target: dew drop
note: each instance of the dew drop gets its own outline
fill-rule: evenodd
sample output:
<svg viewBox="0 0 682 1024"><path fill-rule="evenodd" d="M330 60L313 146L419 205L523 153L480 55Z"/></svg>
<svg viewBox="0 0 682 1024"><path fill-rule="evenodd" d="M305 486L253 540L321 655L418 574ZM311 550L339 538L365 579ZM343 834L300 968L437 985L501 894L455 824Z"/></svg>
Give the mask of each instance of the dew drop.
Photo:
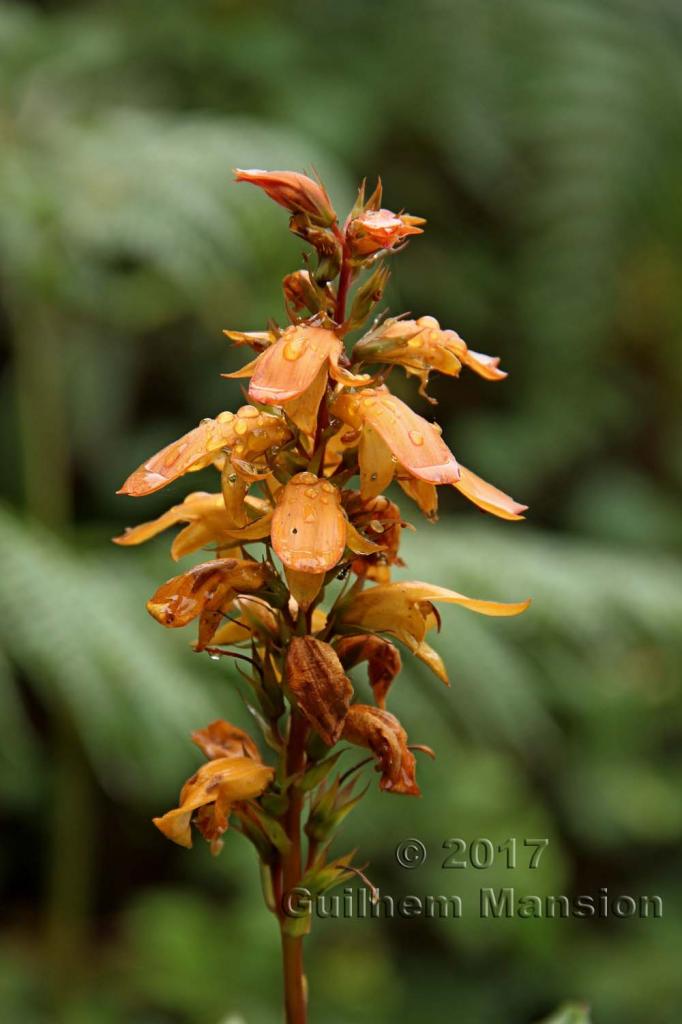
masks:
<svg viewBox="0 0 682 1024"><path fill-rule="evenodd" d="M301 337L297 337L286 343L283 350L283 354L286 359L290 361L295 361L299 359L303 352L304 344L304 339Z"/></svg>
<svg viewBox="0 0 682 1024"><path fill-rule="evenodd" d="M318 496L317 488L310 487L305 490L305 495L310 498L315 500Z"/></svg>
<svg viewBox="0 0 682 1024"><path fill-rule="evenodd" d="M304 522L309 523L314 523L317 517L314 511L308 511L304 516Z"/></svg>
<svg viewBox="0 0 682 1024"><path fill-rule="evenodd" d="M238 419L238 420L234 427L235 431L238 435L243 435L247 433L249 429L248 423L243 419Z"/></svg>
<svg viewBox="0 0 682 1024"><path fill-rule="evenodd" d="M412 442L417 446L423 445L424 441L424 437L422 433L418 431L409 431L409 436Z"/></svg>
<svg viewBox="0 0 682 1024"><path fill-rule="evenodd" d="M370 528L376 533L380 534L384 532L384 525L378 520L374 519L369 522Z"/></svg>
<svg viewBox="0 0 682 1024"><path fill-rule="evenodd" d="M378 477L378 473L374 472L370 475L370 480L372 481L376 481Z"/></svg>
<svg viewBox="0 0 682 1024"><path fill-rule="evenodd" d="M216 653L212 653L210 654L209 655L209 659L213 661L220 661L220 655Z"/></svg>

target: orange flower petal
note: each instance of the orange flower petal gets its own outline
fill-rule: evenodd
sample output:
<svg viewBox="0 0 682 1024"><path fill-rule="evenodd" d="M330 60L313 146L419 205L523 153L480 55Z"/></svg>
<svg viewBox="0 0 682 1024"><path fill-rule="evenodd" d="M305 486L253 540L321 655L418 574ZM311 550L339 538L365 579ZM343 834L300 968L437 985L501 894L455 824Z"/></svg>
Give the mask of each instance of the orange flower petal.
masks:
<svg viewBox="0 0 682 1024"><path fill-rule="evenodd" d="M122 535L113 538L113 542L122 546L131 546L143 543L169 528L181 522L186 522L210 516L225 514L224 503L220 494L211 494L204 492L195 492L188 495L181 504L172 507L156 519L127 529Z"/></svg>
<svg viewBox="0 0 682 1024"><path fill-rule="evenodd" d="M380 545L375 543L366 537L357 530L349 520L346 525L346 545L353 553L366 556L372 555L383 551L385 549Z"/></svg>
<svg viewBox="0 0 682 1024"><path fill-rule="evenodd" d="M459 475L456 460L433 425L415 413L397 397L387 393L377 393L375 401L371 396L363 398L365 421L379 433L399 462L414 476L433 484L455 483Z"/></svg>
<svg viewBox="0 0 682 1024"><path fill-rule="evenodd" d="M298 397L290 400L283 405L284 410L289 418L310 441L311 452L316 431L318 414L320 403L325 393L328 381L327 367L323 365L309 387Z"/></svg>
<svg viewBox="0 0 682 1024"><path fill-rule="evenodd" d="M520 602L505 603L471 598L454 591L432 584L419 581L402 581L397 583L381 584L367 589L354 596L342 612L342 621L367 622L367 618L385 620L390 622L391 616L402 616L407 608L412 608L423 602L435 601L460 605L484 615L502 617L519 615L530 606L530 599Z"/></svg>
<svg viewBox="0 0 682 1024"><path fill-rule="evenodd" d="M341 559L346 545L346 529L347 523L340 506L340 492L329 481L316 477L313 473L304 472L294 476L278 495L278 504L273 515L271 533L273 548L287 569L297 572L316 574L324 573L335 566Z"/></svg>
<svg viewBox="0 0 682 1024"><path fill-rule="evenodd" d="M438 484L454 483L459 477L456 460L433 425L412 411L406 404L386 390L367 389L357 394L339 396L333 404L333 413L356 429L361 424L371 427L381 438L396 459L410 474L429 483ZM365 460L369 457L371 442L365 448Z"/></svg>
<svg viewBox="0 0 682 1024"><path fill-rule="evenodd" d="M358 459L360 471L360 490L363 499L370 499L378 496L389 486L393 478L396 467L391 449L381 435L372 427L366 424L362 432L358 449Z"/></svg>
<svg viewBox="0 0 682 1024"><path fill-rule="evenodd" d="M134 473L129 476L117 493L138 496L150 494L164 487L190 470L209 465L213 458L229 441L232 436L232 422L235 416L230 412L223 412L215 419L207 419L182 437L168 445L141 465Z"/></svg>
<svg viewBox="0 0 682 1024"><path fill-rule="evenodd" d="M307 611L322 589L325 578L325 573L314 574L307 572L301 572L285 567L285 574L291 595L302 610Z"/></svg>
<svg viewBox="0 0 682 1024"><path fill-rule="evenodd" d="M482 377L489 380L501 380L506 378L508 374L498 368L500 360L499 357L494 357L473 351L467 347L466 352L460 356L463 363Z"/></svg>
<svg viewBox="0 0 682 1024"><path fill-rule="evenodd" d="M460 479L453 486L472 502L484 510L505 520L521 520L525 517L521 514L527 510L527 506L518 503L508 495L479 477L471 471L460 465Z"/></svg>
<svg viewBox="0 0 682 1024"><path fill-rule="evenodd" d="M278 341L261 354L256 361L249 388L249 399L263 404L278 405L300 397L315 381L318 374L328 361L332 352L340 353L342 342L333 332L323 328L300 326L292 326L285 331Z"/></svg>
<svg viewBox="0 0 682 1024"><path fill-rule="evenodd" d="M164 487L185 473L202 468L210 464L223 448L229 448L238 458L249 459L262 454L273 445L280 445L292 436L282 417L262 412L253 406L247 405L239 409L237 413L223 412L215 419L206 419L197 427L150 458L129 477L117 493L139 496L150 494Z"/></svg>
<svg viewBox="0 0 682 1024"><path fill-rule="evenodd" d="M433 523L438 517L438 494L435 486L406 474L399 468L396 477L398 483L404 492L414 501L425 516ZM463 470L460 464L460 474Z"/></svg>

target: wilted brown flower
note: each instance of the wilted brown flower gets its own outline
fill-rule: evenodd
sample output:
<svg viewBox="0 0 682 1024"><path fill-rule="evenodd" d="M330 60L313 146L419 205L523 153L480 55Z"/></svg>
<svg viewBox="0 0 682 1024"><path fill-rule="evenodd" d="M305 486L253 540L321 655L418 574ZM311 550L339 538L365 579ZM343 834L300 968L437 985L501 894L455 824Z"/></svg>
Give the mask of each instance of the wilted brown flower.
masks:
<svg viewBox="0 0 682 1024"><path fill-rule="evenodd" d="M308 636L293 638L289 646L286 659L286 680L299 708L327 745L332 746L339 738L353 694L353 687L344 672L337 654L329 644Z"/></svg>
<svg viewBox="0 0 682 1024"><path fill-rule="evenodd" d="M385 791L405 795L420 796L420 790L416 782L416 763L414 755L407 747L407 734L396 717L383 709L361 704L356 704L351 706L346 717L342 737L350 742L370 749L377 759L381 775L380 788Z"/></svg>

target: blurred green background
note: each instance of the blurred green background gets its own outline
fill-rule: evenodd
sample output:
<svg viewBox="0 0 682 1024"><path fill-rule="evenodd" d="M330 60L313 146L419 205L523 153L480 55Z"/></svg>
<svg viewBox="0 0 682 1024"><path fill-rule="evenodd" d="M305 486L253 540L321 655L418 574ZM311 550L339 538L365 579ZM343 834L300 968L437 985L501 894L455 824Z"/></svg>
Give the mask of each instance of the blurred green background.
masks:
<svg viewBox="0 0 682 1024"><path fill-rule="evenodd" d="M81 1024L272 1024L280 1018L277 928L261 906L253 853L236 834L214 862L203 844L188 854L163 840L148 819L172 805L181 782L199 761L188 732L219 715L244 722L236 675L189 652L188 639L164 632L144 613L144 599L173 571L164 539L142 552L111 549L108 538L203 484L192 480L137 504L113 494L120 482L143 458L199 421L239 402L239 388L218 375L242 362L223 342L221 328L262 329L268 316L284 317L278 281L299 264L301 243L287 234L285 213L254 190L230 184L230 167L317 168L340 208L350 205L358 178L382 174L386 205L428 217L428 232L396 260L388 301L392 312L431 313L511 371L507 383L433 381L448 440L463 462L532 507L527 523L499 523L449 495L439 524L407 538L408 573L478 596L535 601L522 619L496 622L450 608L437 645L452 670L450 692L409 664L391 697L413 740L435 746L439 760L420 765L421 802L372 793L346 826L348 845L360 845L374 882L391 894L460 893L471 910L463 921L320 922L308 954L313 1021L340 1024L455 1020L467 1024L530 1024L567 998L589 1001L596 1024L677 1024L680 1018L682 782L681 613L682 356L682 6L675 0L393 0L392 4L153 0L0 2L0 286L2 477L5 499L0 512L0 793L3 823L0 1000L3 1022ZM480 921L473 900L480 885L515 885L518 892L661 894L663 920ZM444 838L532 836L551 840L538 870L442 871ZM399 870L392 849L406 835L420 836L430 851L424 868Z"/></svg>

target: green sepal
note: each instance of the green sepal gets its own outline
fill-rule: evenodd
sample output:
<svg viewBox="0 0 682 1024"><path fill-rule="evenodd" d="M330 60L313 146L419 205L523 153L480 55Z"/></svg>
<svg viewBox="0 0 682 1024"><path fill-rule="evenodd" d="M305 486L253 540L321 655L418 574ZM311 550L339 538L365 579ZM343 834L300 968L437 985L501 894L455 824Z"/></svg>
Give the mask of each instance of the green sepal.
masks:
<svg viewBox="0 0 682 1024"><path fill-rule="evenodd" d="M307 771L305 773L297 784L298 788L304 792L311 791L324 781L329 773L335 765L338 759L345 750L340 750L324 760L320 761Z"/></svg>

